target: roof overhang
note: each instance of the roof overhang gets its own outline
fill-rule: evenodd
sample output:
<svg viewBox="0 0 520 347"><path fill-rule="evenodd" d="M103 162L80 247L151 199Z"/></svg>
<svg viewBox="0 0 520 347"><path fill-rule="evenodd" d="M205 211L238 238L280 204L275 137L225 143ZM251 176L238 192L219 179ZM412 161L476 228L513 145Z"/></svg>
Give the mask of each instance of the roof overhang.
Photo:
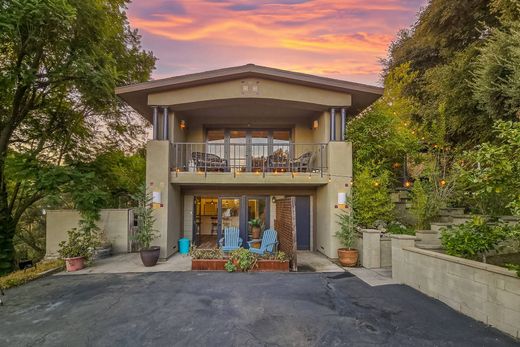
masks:
<svg viewBox="0 0 520 347"><path fill-rule="evenodd" d="M116 88L116 94L138 112L146 118L151 119L151 109L148 101L149 95L174 90L194 87L226 81L247 78L260 78L292 84L305 86L349 94L352 100L348 113L357 114L377 100L383 93L383 88L369 85L318 76L260 66L251 64L241 66L221 69L204 72L173 77L145 82Z"/></svg>

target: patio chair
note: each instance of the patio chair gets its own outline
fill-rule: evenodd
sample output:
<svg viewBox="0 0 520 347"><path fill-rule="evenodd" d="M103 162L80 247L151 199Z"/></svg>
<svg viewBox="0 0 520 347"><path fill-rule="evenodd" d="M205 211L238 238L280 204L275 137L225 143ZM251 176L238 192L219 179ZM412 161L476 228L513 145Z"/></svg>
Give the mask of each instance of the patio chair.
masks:
<svg viewBox="0 0 520 347"><path fill-rule="evenodd" d="M242 238L239 237L240 233L239 228L235 227L226 227L224 230L224 236L219 241L219 245L223 252L229 252L237 249L241 247L243 242Z"/></svg>
<svg viewBox="0 0 520 347"><path fill-rule="evenodd" d="M267 164L270 171L278 172L279 171L287 171L289 168L289 161L287 153L282 149L277 150L267 157Z"/></svg>
<svg viewBox="0 0 520 347"><path fill-rule="evenodd" d="M273 229L269 229L264 231L263 235L261 240L252 240L248 242L249 246L249 250L253 253L262 255L266 252L270 253L274 253L275 250L278 243L277 238L277 232ZM252 248L252 244L261 242L260 248Z"/></svg>
<svg viewBox="0 0 520 347"><path fill-rule="evenodd" d="M291 160L291 167L293 171L298 172L309 172L310 170L310 165L313 154L312 152L306 152L301 155L297 158L293 160Z"/></svg>
<svg viewBox="0 0 520 347"><path fill-rule="evenodd" d="M196 170L215 171L229 171L228 163L227 159L220 158L219 156L214 154L202 152L192 152L192 157Z"/></svg>

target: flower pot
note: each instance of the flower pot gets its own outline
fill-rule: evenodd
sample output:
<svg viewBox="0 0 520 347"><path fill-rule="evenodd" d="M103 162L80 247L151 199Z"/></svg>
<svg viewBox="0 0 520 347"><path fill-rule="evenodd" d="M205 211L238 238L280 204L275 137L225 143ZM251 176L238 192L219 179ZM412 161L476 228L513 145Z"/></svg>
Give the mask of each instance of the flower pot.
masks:
<svg viewBox="0 0 520 347"><path fill-rule="evenodd" d="M341 264L341 265L351 267L356 266L358 262L359 254L357 250L353 249L344 248L340 248L339 250L338 248L338 257Z"/></svg>
<svg viewBox="0 0 520 347"><path fill-rule="evenodd" d="M111 256L112 252L112 247L111 243L100 247L97 247L94 249L94 253L92 257L93 260L103 259Z"/></svg>
<svg viewBox="0 0 520 347"><path fill-rule="evenodd" d="M259 227L252 227L251 229L252 235L252 239L260 239L261 228Z"/></svg>
<svg viewBox="0 0 520 347"><path fill-rule="evenodd" d="M72 272L83 269L84 267L84 257L74 257L72 258L65 258L67 272Z"/></svg>
<svg viewBox="0 0 520 347"><path fill-rule="evenodd" d="M158 246L154 246L147 249L142 249L140 252L140 256L144 266L149 267L154 266L156 265L160 255L160 247Z"/></svg>

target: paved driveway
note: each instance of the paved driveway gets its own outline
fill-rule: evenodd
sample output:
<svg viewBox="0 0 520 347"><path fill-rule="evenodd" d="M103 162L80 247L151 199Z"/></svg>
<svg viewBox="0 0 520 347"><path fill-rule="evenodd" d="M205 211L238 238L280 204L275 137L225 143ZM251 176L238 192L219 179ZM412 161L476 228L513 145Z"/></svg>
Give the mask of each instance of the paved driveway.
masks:
<svg viewBox="0 0 520 347"><path fill-rule="evenodd" d="M371 345L376 344L402 346L506 346L515 344L514 340L484 325L462 315L406 286L394 285L371 287L347 273L307 273L269 274L166 272L131 274L101 274L70 276L52 276L6 292L6 305L0 308L0 346L173 346L242 346Z"/></svg>

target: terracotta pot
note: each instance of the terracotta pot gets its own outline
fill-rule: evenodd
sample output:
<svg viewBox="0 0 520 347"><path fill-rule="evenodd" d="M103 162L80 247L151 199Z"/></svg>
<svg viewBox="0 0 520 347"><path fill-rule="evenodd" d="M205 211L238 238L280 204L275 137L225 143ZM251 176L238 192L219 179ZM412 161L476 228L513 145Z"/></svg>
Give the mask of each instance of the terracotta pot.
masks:
<svg viewBox="0 0 520 347"><path fill-rule="evenodd" d="M65 258L67 272L72 272L80 270L84 268L84 257L74 257L72 258Z"/></svg>
<svg viewBox="0 0 520 347"><path fill-rule="evenodd" d="M259 227L252 227L252 239L260 239L261 228Z"/></svg>
<svg viewBox="0 0 520 347"><path fill-rule="evenodd" d="M145 267L149 267L154 266L156 265L160 255L160 247L158 246L154 246L147 249L142 249L140 252L141 259Z"/></svg>
<svg viewBox="0 0 520 347"><path fill-rule="evenodd" d="M358 262L359 254L357 250L353 249L344 248L340 248L339 250L338 248L338 256L340 263L344 266L352 267L356 266Z"/></svg>

